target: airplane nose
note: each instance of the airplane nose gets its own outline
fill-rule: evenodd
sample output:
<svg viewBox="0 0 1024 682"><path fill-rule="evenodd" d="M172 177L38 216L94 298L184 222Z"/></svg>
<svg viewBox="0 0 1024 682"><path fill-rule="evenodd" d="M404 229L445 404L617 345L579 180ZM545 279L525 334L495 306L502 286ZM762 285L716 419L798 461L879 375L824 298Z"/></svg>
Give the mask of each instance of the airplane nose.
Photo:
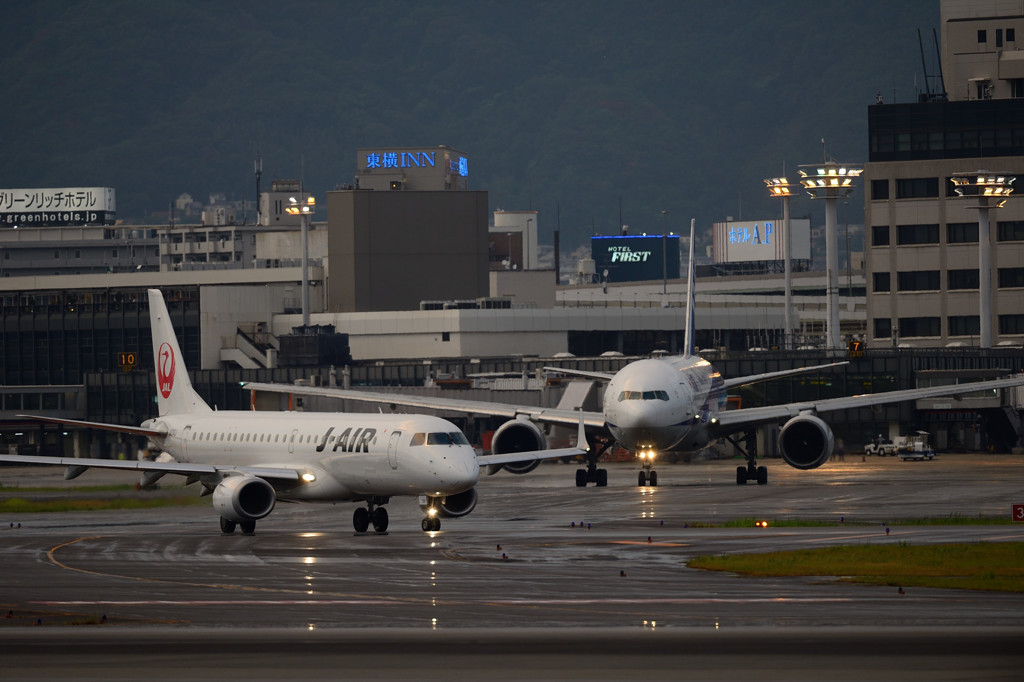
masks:
<svg viewBox="0 0 1024 682"><path fill-rule="evenodd" d="M471 447L465 446L459 448L446 459L447 467L442 475L445 485L452 489L464 490L476 485L479 477L479 466L477 462L475 453Z"/></svg>

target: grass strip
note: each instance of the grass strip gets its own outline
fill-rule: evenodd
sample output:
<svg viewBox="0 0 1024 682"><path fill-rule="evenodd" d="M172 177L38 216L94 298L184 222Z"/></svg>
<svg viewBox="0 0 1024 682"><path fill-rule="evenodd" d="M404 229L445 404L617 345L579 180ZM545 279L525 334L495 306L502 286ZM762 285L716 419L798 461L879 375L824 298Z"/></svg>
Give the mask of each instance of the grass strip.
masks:
<svg viewBox="0 0 1024 682"><path fill-rule="evenodd" d="M1024 542L1005 543L956 543L933 545L896 544L840 546L809 550L798 550L768 553L697 557L686 564L692 568L734 572L757 577L804 576L833 576L843 581L905 587L910 586L1024 593Z"/></svg>
<svg viewBox="0 0 1024 682"><path fill-rule="evenodd" d="M5 514L94 511L113 510L132 510L168 507L194 506L208 503L208 501L197 496L176 495L169 497L123 497L104 499L78 499L32 500L21 498L11 498L0 501L0 513Z"/></svg>

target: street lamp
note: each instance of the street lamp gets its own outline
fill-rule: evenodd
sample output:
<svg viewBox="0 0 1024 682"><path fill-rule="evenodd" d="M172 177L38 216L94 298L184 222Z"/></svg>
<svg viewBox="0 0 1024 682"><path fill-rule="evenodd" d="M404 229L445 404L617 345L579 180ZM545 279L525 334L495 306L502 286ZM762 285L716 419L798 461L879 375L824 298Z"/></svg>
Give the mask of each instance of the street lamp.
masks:
<svg viewBox="0 0 1024 682"><path fill-rule="evenodd" d="M526 230L523 249L524 270L529 270L531 267L529 252L530 253L532 242L533 241L530 237L530 232L534 218L528 218L526 221Z"/></svg>
<svg viewBox="0 0 1024 682"><path fill-rule="evenodd" d="M667 235L665 222L666 220L667 210L661 210L662 224L662 230L663 242L662 246L663 258L663 288L664 304L667 305Z"/></svg>
<svg viewBox="0 0 1024 682"><path fill-rule="evenodd" d="M790 215L790 199L793 195L792 186L786 177L764 179L770 196L783 199L783 227L782 231L784 252L784 327L783 348L788 350L791 346L791 337L794 327L792 316L792 241L790 231L791 222Z"/></svg>
<svg viewBox="0 0 1024 682"><path fill-rule="evenodd" d="M864 170L857 164L840 164L829 159L825 163L800 166L801 183L812 198L826 200L826 265L827 287L827 349L839 349L840 335L838 288L837 203L838 198L847 198L854 189L854 181Z"/></svg>
<svg viewBox="0 0 1024 682"><path fill-rule="evenodd" d="M976 198L979 203L967 207L979 210L979 298L980 348L991 348L992 342L991 299L992 295L991 280L991 248L990 227L991 211L1004 205L1008 197L1013 191L1012 185L1016 177L980 170L981 171L955 174L950 177L957 195L963 197Z"/></svg>
<svg viewBox="0 0 1024 682"><path fill-rule="evenodd" d="M308 264L308 226L309 218L315 211L315 198L311 195L306 195L297 200L295 196L289 197L289 202L284 211L290 215L300 215L301 233L301 247L302 257L301 261L302 277L302 318L304 327L309 327L309 287Z"/></svg>

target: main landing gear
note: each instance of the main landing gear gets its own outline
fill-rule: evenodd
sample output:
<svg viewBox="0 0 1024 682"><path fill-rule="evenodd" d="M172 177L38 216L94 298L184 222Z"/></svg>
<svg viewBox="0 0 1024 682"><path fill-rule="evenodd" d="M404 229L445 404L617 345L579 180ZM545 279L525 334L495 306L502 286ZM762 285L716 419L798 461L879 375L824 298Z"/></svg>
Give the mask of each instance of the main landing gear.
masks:
<svg viewBox="0 0 1024 682"><path fill-rule="evenodd" d="M371 522L376 533L386 533L389 523L389 518L387 510L382 506L389 501L389 497L372 497L367 503L367 507L359 507L354 511L353 518L353 524L354 528L357 533L363 533L367 532Z"/></svg>
<svg viewBox="0 0 1024 682"><path fill-rule="evenodd" d="M223 534L233 534L235 531L236 525L239 526L242 533L250 536L254 535L256 523L256 520L246 520L237 523L224 517L220 517L220 527Z"/></svg>
<svg viewBox="0 0 1024 682"><path fill-rule="evenodd" d="M758 466L756 460L756 456L749 452L734 439L728 435L724 437L731 443L743 454L747 461L745 466L738 466L736 472L736 481L737 485L744 485L749 481L755 481L759 485L763 485L767 484L767 468L764 466Z"/></svg>
<svg viewBox="0 0 1024 682"><path fill-rule="evenodd" d="M576 487L586 487L589 481L595 483L597 487L607 487L607 470L597 468L597 462L599 458L611 444L614 441L606 441L596 453L592 450L585 454L587 465L587 469L578 469L576 472Z"/></svg>

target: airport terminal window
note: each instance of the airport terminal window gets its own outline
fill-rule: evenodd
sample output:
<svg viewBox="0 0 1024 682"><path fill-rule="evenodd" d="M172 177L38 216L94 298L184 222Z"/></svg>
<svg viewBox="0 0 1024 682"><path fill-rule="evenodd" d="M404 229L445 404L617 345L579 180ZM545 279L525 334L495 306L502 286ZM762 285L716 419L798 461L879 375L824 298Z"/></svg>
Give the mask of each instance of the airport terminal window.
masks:
<svg viewBox="0 0 1024 682"><path fill-rule="evenodd" d="M873 322L874 338L890 338L892 335L892 326L890 318L874 318Z"/></svg>
<svg viewBox="0 0 1024 682"><path fill-rule="evenodd" d="M978 243L978 231L979 227L977 222L972 223L947 223L947 243Z"/></svg>
<svg viewBox="0 0 1024 682"><path fill-rule="evenodd" d="M934 244L939 244L939 233L938 224L913 224L909 225L897 225L897 245L903 245Z"/></svg>
<svg viewBox="0 0 1024 682"><path fill-rule="evenodd" d="M938 270L931 270L927 271L906 271L897 273L898 279L897 287L898 291L934 291L940 289L940 275Z"/></svg>
<svg viewBox="0 0 1024 682"><path fill-rule="evenodd" d="M873 292L889 292L891 286L890 282L891 278L889 272L877 272L873 274Z"/></svg>
<svg viewBox="0 0 1024 682"><path fill-rule="evenodd" d="M956 270L949 270L947 274L947 288L950 290L975 289L979 288L979 269L958 269Z"/></svg>
<svg viewBox="0 0 1024 682"><path fill-rule="evenodd" d="M979 29L977 32L977 42L980 44L985 44L987 41L987 30L983 29Z"/></svg>
<svg viewBox="0 0 1024 682"><path fill-rule="evenodd" d="M872 246L886 246L890 245L890 230L888 225L874 225L872 228Z"/></svg>
<svg viewBox="0 0 1024 682"><path fill-rule="evenodd" d="M969 315L965 316L948 316L948 334L951 336L957 336L980 335L980 316L976 315Z"/></svg>
<svg viewBox="0 0 1024 682"><path fill-rule="evenodd" d="M1024 334L1024 314L1015 314L1011 315L998 315L998 326L1000 334Z"/></svg>
<svg viewBox="0 0 1024 682"><path fill-rule="evenodd" d="M997 237L998 241L1024 241L1024 221L999 221L997 228Z"/></svg>
<svg viewBox="0 0 1024 682"><path fill-rule="evenodd" d="M1015 288L1024 287L1024 268L998 268L998 286L1001 288Z"/></svg>
<svg viewBox="0 0 1024 682"><path fill-rule="evenodd" d="M916 337L937 336L941 336L941 318L937 317L911 317L899 318L899 332L902 337Z"/></svg>

